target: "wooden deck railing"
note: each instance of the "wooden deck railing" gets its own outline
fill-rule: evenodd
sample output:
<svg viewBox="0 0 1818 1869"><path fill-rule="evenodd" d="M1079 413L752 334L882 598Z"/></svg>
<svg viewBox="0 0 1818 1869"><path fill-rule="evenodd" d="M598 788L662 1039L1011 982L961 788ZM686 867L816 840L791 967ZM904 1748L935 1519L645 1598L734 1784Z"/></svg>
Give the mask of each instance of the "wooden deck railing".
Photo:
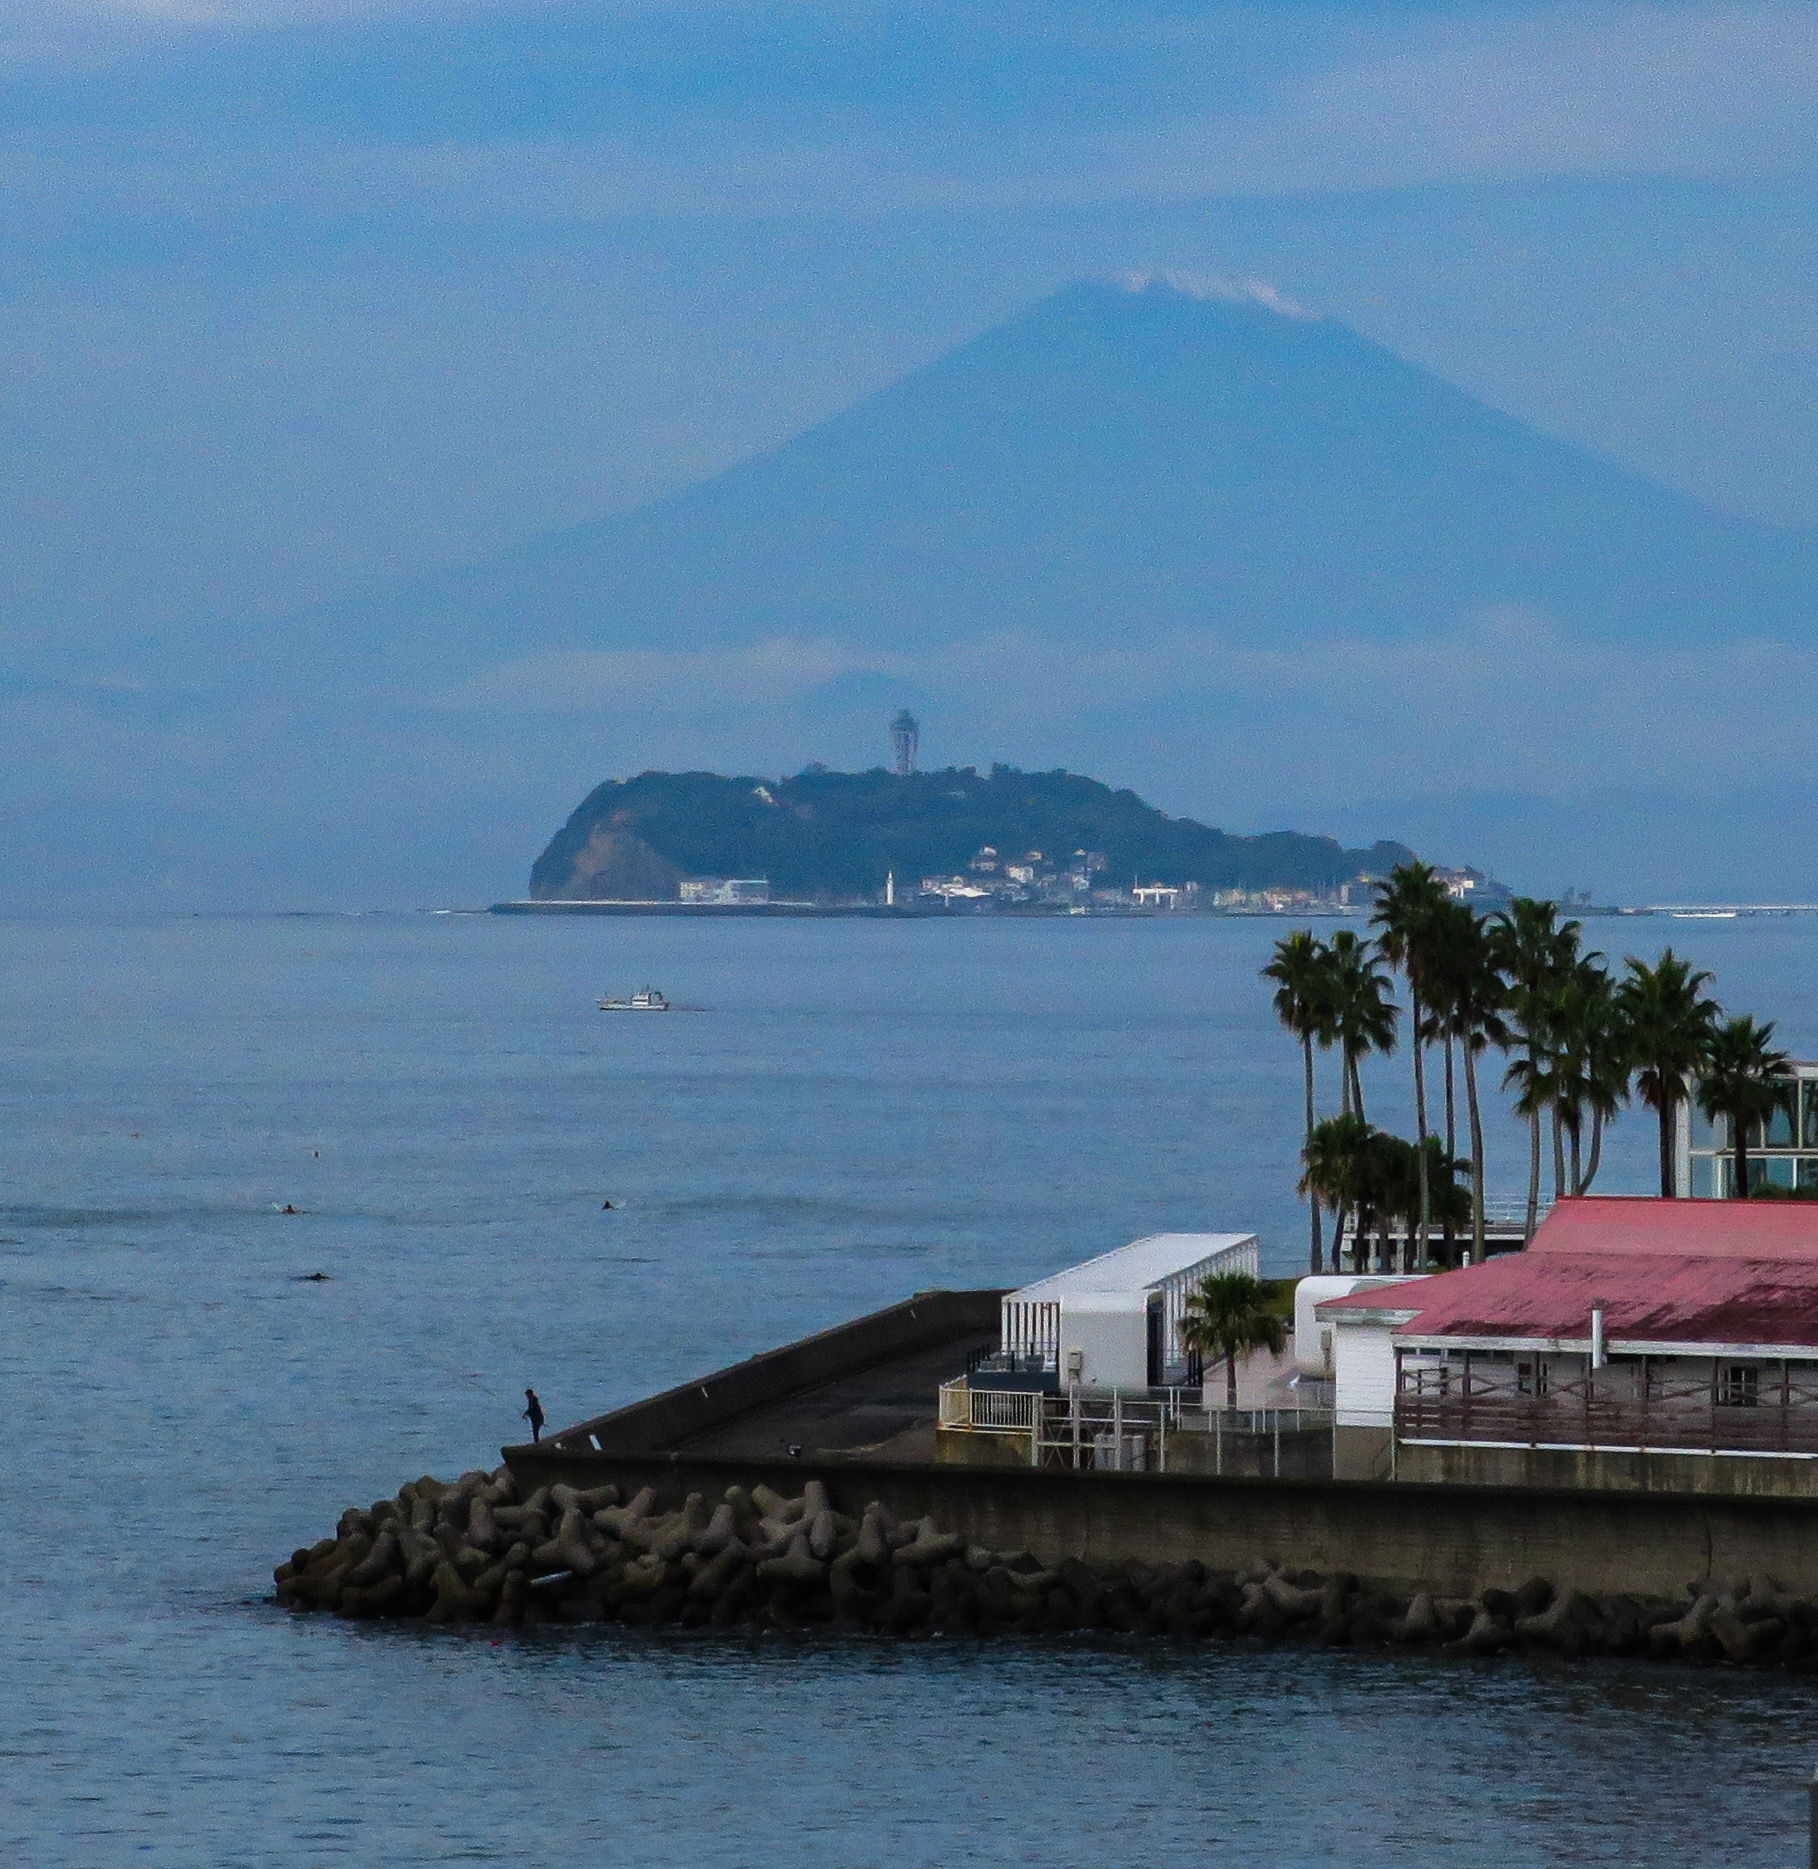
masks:
<svg viewBox="0 0 1818 1869"><path fill-rule="evenodd" d="M1584 1357L1538 1357L1497 1364L1464 1357L1441 1363L1403 1360L1398 1381L1394 1429L1401 1440L1806 1455L1818 1457L1818 1370L1808 1363L1741 1364L1718 1360L1685 1368L1686 1359L1632 1358L1593 1370Z"/></svg>

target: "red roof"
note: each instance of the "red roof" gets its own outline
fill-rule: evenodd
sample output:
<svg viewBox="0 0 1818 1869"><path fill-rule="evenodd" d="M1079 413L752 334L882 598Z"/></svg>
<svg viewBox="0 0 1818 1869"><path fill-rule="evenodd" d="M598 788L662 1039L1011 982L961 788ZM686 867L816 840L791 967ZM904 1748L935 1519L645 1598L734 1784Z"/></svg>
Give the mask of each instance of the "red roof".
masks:
<svg viewBox="0 0 1818 1869"><path fill-rule="evenodd" d="M1732 1256L1653 1253L1644 1261L1634 1252L1575 1252L1508 1254L1467 1269L1325 1302L1320 1313L1387 1309L1417 1314L1396 1329L1398 1336L1583 1341L1589 1338L1591 1310L1602 1308L1606 1341L1818 1347L1818 1264L1792 1259L1747 1260Z"/></svg>
<svg viewBox="0 0 1818 1869"><path fill-rule="evenodd" d="M1767 1199L1758 1201L1694 1200L1604 1196L1583 1196L1559 1200L1530 1243L1530 1253L1664 1253L1759 1260L1791 1259L1818 1262L1818 1202Z"/></svg>

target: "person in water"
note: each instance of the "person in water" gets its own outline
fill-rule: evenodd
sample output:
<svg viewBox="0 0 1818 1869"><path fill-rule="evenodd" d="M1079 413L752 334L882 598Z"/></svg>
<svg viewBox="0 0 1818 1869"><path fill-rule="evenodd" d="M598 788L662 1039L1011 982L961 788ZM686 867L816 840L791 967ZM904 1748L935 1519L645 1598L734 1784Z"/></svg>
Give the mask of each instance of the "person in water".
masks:
<svg viewBox="0 0 1818 1869"><path fill-rule="evenodd" d="M530 1424L534 1444L539 1441L546 1418L538 1396L533 1388L526 1388L525 1393L527 1400L527 1406L522 1415Z"/></svg>

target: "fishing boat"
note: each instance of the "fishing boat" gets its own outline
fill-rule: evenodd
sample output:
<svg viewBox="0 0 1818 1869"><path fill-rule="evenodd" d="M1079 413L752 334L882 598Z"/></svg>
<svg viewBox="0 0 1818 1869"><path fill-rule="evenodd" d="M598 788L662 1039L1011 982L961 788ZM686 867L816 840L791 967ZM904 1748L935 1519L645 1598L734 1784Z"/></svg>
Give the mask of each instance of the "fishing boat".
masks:
<svg viewBox="0 0 1818 1869"><path fill-rule="evenodd" d="M601 1011L669 1011L670 1003L660 991L647 986L627 998L604 997L598 1004Z"/></svg>

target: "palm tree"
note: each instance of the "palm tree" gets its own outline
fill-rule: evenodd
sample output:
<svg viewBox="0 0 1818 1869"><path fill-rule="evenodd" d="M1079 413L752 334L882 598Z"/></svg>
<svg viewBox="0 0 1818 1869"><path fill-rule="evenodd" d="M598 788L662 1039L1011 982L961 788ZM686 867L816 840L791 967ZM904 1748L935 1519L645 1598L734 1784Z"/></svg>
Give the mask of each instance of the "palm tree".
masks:
<svg viewBox="0 0 1818 1869"><path fill-rule="evenodd" d="M1424 1066L1428 1027L1423 1018L1423 1001L1429 998L1428 984L1436 969L1435 933L1439 923L1439 911L1451 899L1430 865L1413 860L1395 867L1386 883L1379 885L1372 925L1379 929L1377 949L1390 966L1400 970L1408 982L1410 1027L1416 1111L1418 1192L1417 1223L1423 1246L1430 1232L1431 1196L1428 1180L1427 1119Z"/></svg>
<svg viewBox="0 0 1818 1869"><path fill-rule="evenodd" d="M1507 1002L1515 1022L1515 1038L1525 1054L1508 1067L1503 1083L1517 1091L1516 1110L1530 1125L1530 1169L1524 1238L1531 1239L1538 1221L1542 1118L1550 1113L1558 1123L1555 1018L1559 992L1578 960L1579 922L1559 922L1555 903L1517 897L1492 920L1491 937L1499 969L1507 984ZM1563 1165L1555 1136L1557 1180L1563 1182Z"/></svg>
<svg viewBox="0 0 1818 1869"><path fill-rule="evenodd" d="M1727 1119L1735 1152L1734 1197L1746 1199L1750 1196L1748 1149L1749 1129L1764 1123L1791 1100L1792 1085L1787 1054L1772 1047L1773 1021L1762 1026L1746 1015L1724 1019L1710 1033L1696 1088L1697 1105L1711 1121Z"/></svg>
<svg viewBox="0 0 1818 1869"><path fill-rule="evenodd" d="M1434 1222L1442 1227L1448 1243L1459 1228L1471 1225L1472 1195L1469 1185L1460 1185L1459 1176L1471 1173L1473 1164L1453 1155L1438 1135L1426 1138L1427 1183ZM1419 1265L1410 1265L1407 1270L1419 1270Z"/></svg>
<svg viewBox="0 0 1818 1869"><path fill-rule="evenodd" d="M1531 1241L1537 1226L1542 1156L1542 1117L1557 1101L1559 1080L1548 1051L1534 1038L1534 1030L1525 1020L1517 1038L1525 1047L1524 1055L1511 1061L1504 1073L1504 1087L1515 1091L1514 1113L1528 1122L1530 1133L1530 1160L1524 1238Z"/></svg>
<svg viewBox="0 0 1818 1869"><path fill-rule="evenodd" d="M1668 947L1652 969L1633 955L1626 958L1628 974L1616 991L1628 1032L1637 1090L1658 1116L1660 1189L1663 1199L1674 1193L1674 1122L1678 1104L1687 1094L1689 1081L1702 1066L1719 1008L1700 993L1712 976L1707 971L1694 971Z"/></svg>
<svg viewBox="0 0 1818 1869"><path fill-rule="evenodd" d="M1272 1004L1281 1023L1300 1040L1304 1066L1304 1152L1310 1145L1316 1120L1314 1045L1329 1046L1336 1038L1336 1019L1332 993L1333 981L1326 945L1303 929L1276 943L1272 962L1262 970L1262 977L1278 983ZM1310 1196L1310 1272L1319 1273L1323 1264L1319 1196Z"/></svg>
<svg viewBox="0 0 1818 1869"><path fill-rule="evenodd" d="M1365 1113L1359 1066L1361 1059L1373 1052L1393 1052L1398 1009L1393 1003L1389 978L1371 944L1351 929L1340 929L1326 945L1331 982L1333 1025L1341 1052L1344 1080L1343 1112L1363 1117Z"/></svg>
<svg viewBox="0 0 1818 1869"><path fill-rule="evenodd" d="M1401 1137L1380 1130L1372 1136L1366 1159L1367 1199L1374 1213L1377 1235L1374 1268L1388 1274L1398 1269L1391 1256L1390 1245L1396 1223L1400 1222L1405 1251L1409 1248L1420 1203L1421 1177L1414 1146ZM1366 1269L1360 1262L1358 1271Z"/></svg>
<svg viewBox="0 0 1818 1869"><path fill-rule="evenodd" d="M1317 1122L1309 1135L1303 1155L1305 1170L1298 1187L1300 1193L1325 1204L1334 1216L1330 1269L1339 1271L1346 1214L1360 1215L1365 1187L1365 1163L1370 1141L1376 1132L1363 1118L1349 1113Z"/></svg>
<svg viewBox="0 0 1818 1869"><path fill-rule="evenodd" d="M1234 1412L1237 1405L1237 1364L1240 1357L1261 1348L1279 1356L1286 1337L1282 1320L1270 1307L1267 1289L1260 1280L1246 1273L1213 1273L1202 1279L1186 1301L1180 1328L1181 1345L1190 1352L1208 1360L1223 1360L1226 1365L1226 1407Z"/></svg>
<svg viewBox="0 0 1818 1869"><path fill-rule="evenodd" d="M1584 956L1560 990L1553 1015L1557 1044L1557 1108L1570 1143L1571 1164L1565 1187L1576 1196L1588 1191L1600 1168L1604 1130L1628 1096L1631 1065L1626 1020L1601 955ZM1588 1160L1582 1148L1586 1116L1592 1124Z"/></svg>
<svg viewBox="0 0 1818 1869"><path fill-rule="evenodd" d="M1462 1057L1470 1134L1472 1187L1471 1216L1474 1262L1481 1263L1485 1253L1484 1191L1485 1157L1481 1107L1476 1071L1477 1060L1490 1045L1506 1048L1511 1038L1503 1016L1507 993L1486 922L1464 903L1448 903L1438 918L1434 936L1437 978L1429 987L1449 1041L1456 1040Z"/></svg>

